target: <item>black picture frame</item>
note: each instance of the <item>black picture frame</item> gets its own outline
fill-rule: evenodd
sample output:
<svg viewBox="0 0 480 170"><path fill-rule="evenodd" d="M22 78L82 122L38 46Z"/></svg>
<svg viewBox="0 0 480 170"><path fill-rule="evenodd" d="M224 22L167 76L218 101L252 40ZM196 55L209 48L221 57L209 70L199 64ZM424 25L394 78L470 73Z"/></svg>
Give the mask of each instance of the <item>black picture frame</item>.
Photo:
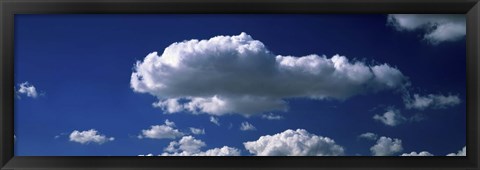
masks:
<svg viewBox="0 0 480 170"><path fill-rule="evenodd" d="M479 82L480 50L480 4L478 0L43 0L0 0L0 6L1 24L0 65L0 105L1 109L0 116L0 166L2 170L19 169L281 169L447 169L457 169L470 170L479 169L479 141L480 137L479 130ZM467 77L467 144L467 156L463 157L359 157L355 156L335 157L189 157L26 157L14 157L13 150L14 141L13 132L14 122L13 118L14 104L14 14L79 14L139 14L162 13L185 13L189 14L204 13L216 14L231 13L253 13L257 14L274 13L352 13L356 14L375 13L446 13L467 14L467 57L466 69Z"/></svg>

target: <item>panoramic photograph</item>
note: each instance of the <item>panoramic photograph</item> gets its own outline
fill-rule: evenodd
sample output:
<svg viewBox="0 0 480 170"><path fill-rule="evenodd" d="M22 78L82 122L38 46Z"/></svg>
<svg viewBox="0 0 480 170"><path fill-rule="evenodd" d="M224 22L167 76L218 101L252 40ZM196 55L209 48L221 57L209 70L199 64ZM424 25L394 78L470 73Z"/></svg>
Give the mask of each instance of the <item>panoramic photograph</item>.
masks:
<svg viewBox="0 0 480 170"><path fill-rule="evenodd" d="M466 19L464 14L131 14L15 14L14 75L15 79L14 136L14 156L466 156Z"/></svg>

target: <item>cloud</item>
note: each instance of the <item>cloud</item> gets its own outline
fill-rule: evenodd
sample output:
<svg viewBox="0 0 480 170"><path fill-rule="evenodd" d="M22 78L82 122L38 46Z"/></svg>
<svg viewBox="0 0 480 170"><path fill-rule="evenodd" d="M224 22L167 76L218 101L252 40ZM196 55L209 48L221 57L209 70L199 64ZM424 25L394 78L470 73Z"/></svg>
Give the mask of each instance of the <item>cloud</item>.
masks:
<svg viewBox="0 0 480 170"><path fill-rule="evenodd" d="M402 151L403 151L402 142L400 139L394 139L387 137L383 136L378 139L376 144L370 148L372 155L377 156L390 156Z"/></svg>
<svg viewBox="0 0 480 170"><path fill-rule="evenodd" d="M174 129L175 124L167 119L165 122L165 125L152 125L150 129L142 130L142 134L137 137L140 139L144 138L159 139L174 139L185 135L177 129Z"/></svg>
<svg viewBox="0 0 480 170"><path fill-rule="evenodd" d="M402 31L410 31L421 30L425 32L424 36L423 38L432 44L438 44L442 42L455 41L459 40L466 35L466 20L465 15L461 14L421 14L389 14L387 22L388 24L394 26L397 30Z"/></svg>
<svg viewBox="0 0 480 170"><path fill-rule="evenodd" d="M151 154L141 155L137 155L140 156L154 156L154 155L150 153Z"/></svg>
<svg viewBox="0 0 480 170"><path fill-rule="evenodd" d="M211 116L210 117L210 122L211 122L217 125L218 126L220 126L220 123L218 118Z"/></svg>
<svg viewBox="0 0 480 170"><path fill-rule="evenodd" d="M167 118L165 121L165 125L172 127L175 127L175 123L171 121L170 122Z"/></svg>
<svg viewBox="0 0 480 170"><path fill-rule="evenodd" d="M444 109L450 107L452 107L461 103L461 101L458 95L450 95L446 96L441 94L429 94L425 96L421 96L418 94L414 94L412 99L408 94L404 96L404 98L405 108L412 109L424 110L428 108L439 109Z"/></svg>
<svg viewBox="0 0 480 170"><path fill-rule="evenodd" d="M253 126L253 125L248 122L242 122L240 128L240 130L245 131L252 131L257 129Z"/></svg>
<svg viewBox="0 0 480 170"><path fill-rule="evenodd" d="M155 107L163 109L165 112L166 113L174 113L179 112L183 110L183 107L180 103L179 105L178 99L172 98L174 99L169 99L161 101L156 102L158 103L153 103L152 106Z"/></svg>
<svg viewBox="0 0 480 170"><path fill-rule="evenodd" d="M369 132L359 135L359 138L362 138L370 140L377 140L378 136L377 134Z"/></svg>
<svg viewBox="0 0 480 170"><path fill-rule="evenodd" d="M279 115L276 115L272 113L267 113L269 114L264 114L261 116L263 119L272 120L279 120L283 119L283 117Z"/></svg>
<svg viewBox="0 0 480 170"><path fill-rule="evenodd" d="M190 127L191 134L192 133L196 135L205 134L205 129L202 129Z"/></svg>
<svg viewBox="0 0 480 170"><path fill-rule="evenodd" d="M434 156L434 155L426 151L423 151L419 153L415 152L408 153L404 153L400 156Z"/></svg>
<svg viewBox="0 0 480 170"><path fill-rule="evenodd" d="M335 156L344 155L344 148L341 146L336 144L334 140L327 137L318 136L310 133L303 129L293 130L289 129L285 131L274 135L261 136L258 140L245 142L243 143L246 149L252 154L259 156Z"/></svg>
<svg viewBox="0 0 480 170"><path fill-rule="evenodd" d="M99 134L97 130L93 129L91 129L87 131L82 131L82 132L75 130L69 135L69 140L73 142L77 142L83 144L93 143L102 144L109 141L113 141L115 139L112 137L107 137L104 135Z"/></svg>
<svg viewBox="0 0 480 170"><path fill-rule="evenodd" d="M457 153L451 153L446 155L449 156L466 156L466 147L467 146L463 147L463 149L458 151Z"/></svg>
<svg viewBox="0 0 480 170"><path fill-rule="evenodd" d="M28 83L30 82L24 82L19 85L19 89L16 91L18 95L19 94L26 95L27 97L36 98L38 97L38 93L37 92L36 87L30 84Z"/></svg>
<svg viewBox="0 0 480 170"><path fill-rule="evenodd" d="M178 141L172 141L167 148L164 149L166 152L158 156L240 156L241 152L236 148L225 146L221 148L216 148L210 149L206 151L201 151L201 148L206 146L206 145L203 141L196 139L192 136L185 136L177 142Z"/></svg>
<svg viewBox="0 0 480 170"><path fill-rule="evenodd" d="M391 109L392 110L389 110L382 115L374 115L373 118L374 120L379 121L386 125L391 126L396 126L406 121L408 119L401 115L400 111Z"/></svg>
<svg viewBox="0 0 480 170"><path fill-rule="evenodd" d="M245 33L234 36L218 36L205 40L192 39L174 43L167 47L161 54L154 52L149 54L141 61L137 61L134 66L130 81L131 88L138 93L146 93L157 97L159 101L152 105L160 108L166 113L173 113L185 111L195 114L200 114L204 113L218 116L228 114L239 114L247 116L273 111L288 111L288 104L285 100L291 98L305 98L318 100L325 99L331 99L344 100L352 96L385 90L397 89L405 85L408 80L398 69L386 64L368 65L360 61L351 61L344 56L336 55L330 58L314 54L300 57L276 55L267 49L264 44Z"/></svg>

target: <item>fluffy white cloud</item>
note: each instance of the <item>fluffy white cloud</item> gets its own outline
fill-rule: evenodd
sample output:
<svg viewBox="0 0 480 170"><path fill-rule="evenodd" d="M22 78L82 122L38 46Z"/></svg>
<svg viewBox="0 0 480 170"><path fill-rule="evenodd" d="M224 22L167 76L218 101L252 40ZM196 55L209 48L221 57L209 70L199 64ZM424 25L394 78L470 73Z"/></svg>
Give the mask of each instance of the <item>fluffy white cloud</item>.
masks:
<svg viewBox="0 0 480 170"><path fill-rule="evenodd" d="M263 119L274 120L278 120L283 119L283 117L279 115L276 115L272 113L267 113L269 114L264 114L261 116Z"/></svg>
<svg viewBox="0 0 480 170"><path fill-rule="evenodd" d="M421 96L418 94L414 94L412 99L409 94L404 96L404 101L406 108L410 109L414 109L423 110L429 108L438 109L442 109L460 104L461 102L460 98L456 95L449 95L447 96L439 94L429 94L425 96Z"/></svg>
<svg viewBox="0 0 480 170"><path fill-rule="evenodd" d="M336 144L334 140L327 137L318 136L310 133L303 129L293 130L289 129L285 131L274 135L261 136L258 140L245 142L243 143L246 149L252 154L259 156L335 156L344 155L344 148L341 146Z"/></svg>
<svg viewBox="0 0 480 170"><path fill-rule="evenodd" d="M158 156L240 156L240 150L237 149L232 147L224 146L221 148L216 148L210 149L206 151L201 151L201 148L206 146L206 145L203 141L196 139L192 136L185 136L177 142L178 141L172 141L167 148L164 149L166 152Z"/></svg>
<svg viewBox="0 0 480 170"><path fill-rule="evenodd" d="M245 131L249 131L256 130L256 129L253 125L248 122L242 122L240 128L240 130Z"/></svg>
<svg viewBox="0 0 480 170"><path fill-rule="evenodd" d="M394 139L387 137L383 136L378 139L376 144L370 148L372 155L377 156L390 156L402 151L403 151L402 142L400 139Z"/></svg>
<svg viewBox="0 0 480 170"><path fill-rule="evenodd" d="M463 147L464 148L456 153L451 153L446 156L466 156L466 147L467 146Z"/></svg>
<svg viewBox="0 0 480 170"><path fill-rule="evenodd" d="M19 89L17 90L17 94L22 94L28 96L26 97L37 98L38 96L38 94L36 90L36 87L30 84L28 83L30 82L24 82L19 85Z"/></svg>
<svg viewBox="0 0 480 170"><path fill-rule="evenodd" d="M426 40L433 44L437 44L441 42L451 41L455 41L463 38L466 34L466 20L465 15L461 14L390 14L387 21L391 25L393 25L396 29L401 31L404 30L408 31L421 30L425 31L424 38Z"/></svg>
<svg viewBox="0 0 480 170"><path fill-rule="evenodd" d="M202 129L190 127L191 134L192 133L196 135L205 134L205 129Z"/></svg>
<svg viewBox="0 0 480 170"><path fill-rule="evenodd" d="M158 102L152 104L153 107L155 107L163 109L165 112L166 113L174 113L179 112L183 110L183 105L179 104L178 99L174 98L170 99L167 99L162 101L158 101Z"/></svg>
<svg viewBox="0 0 480 170"><path fill-rule="evenodd" d="M313 99L334 99L343 100L355 95L390 89L396 89L405 85L407 78L397 69L386 64L368 65L360 61L350 61L344 56L336 55L330 58L313 54L302 57L275 55L267 49L263 43L244 33L234 36L217 36L207 40L188 40L171 44L160 55L156 52L150 53L142 60L135 64L130 83L132 89L139 93L147 93L157 97L159 101L152 105L161 108L167 113L186 111L196 114L205 113L212 115L239 114L246 116L272 111L285 111L289 108L285 99L299 97Z"/></svg>
<svg viewBox="0 0 480 170"><path fill-rule="evenodd" d="M362 138L370 140L377 140L378 136L377 134L369 132L365 133L364 133L358 136L360 137L358 138Z"/></svg>
<svg viewBox="0 0 480 170"><path fill-rule="evenodd" d="M165 122L165 125L154 125L149 129L142 130L142 134L137 137L140 139L144 138L159 139L174 139L185 135L181 132L179 130L174 128L175 124L167 119Z"/></svg>
<svg viewBox="0 0 480 170"><path fill-rule="evenodd" d="M391 126L396 126L406 121L407 119L397 110L389 110L382 115L374 115L373 118L374 120L379 121L386 125Z"/></svg>
<svg viewBox="0 0 480 170"><path fill-rule="evenodd" d="M210 118L210 122L211 122L217 125L218 126L220 126L220 123L218 118L211 116Z"/></svg>
<svg viewBox="0 0 480 170"><path fill-rule="evenodd" d="M112 137L106 137L105 135L101 135L98 131L94 129L91 129L87 131L79 131L75 130L70 134L69 139L69 140L73 142L77 142L83 144L93 143L102 144L109 141L113 141L115 139Z"/></svg>
<svg viewBox="0 0 480 170"><path fill-rule="evenodd" d="M423 151L419 153L415 152L408 153L404 153L400 156L434 156L434 155L426 151Z"/></svg>

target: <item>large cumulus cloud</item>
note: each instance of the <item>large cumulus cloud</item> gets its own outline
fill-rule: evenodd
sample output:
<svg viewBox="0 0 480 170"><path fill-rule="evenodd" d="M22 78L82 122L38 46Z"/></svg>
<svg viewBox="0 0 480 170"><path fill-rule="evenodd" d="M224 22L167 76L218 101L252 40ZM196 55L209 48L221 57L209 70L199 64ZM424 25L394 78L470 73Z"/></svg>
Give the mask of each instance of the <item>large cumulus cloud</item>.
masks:
<svg viewBox="0 0 480 170"><path fill-rule="evenodd" d="M131 75L131 88L137 93L147 93L157 97L159 101L152 105L163 109L165 113L173 113L187 111L196 114L205 113L213 115L220 115L236 113L247 116L270 111L285 111L289 108L285 99L292 98L329 99L343 100L355 95L389 89L395 89L405 85L407 79L398 69L387 64L368 65L360 61L352 61L344 56L336 55L330 58L314 54L300 57L276 55L267 49L264 44L245 33L234 36L218 36L205 40L191 40L173 43L165 49L163 53L153 52L149 54L141 61L137 61Z"/></svg>
<svg viewBox="0 0 480 170"><path fill-rule="evenodd" d="M303 129L293 130L289 129L285 131L274 135L261 136L258 140L245 142L244 143L245 148L252 154L259 156L339 156L344 155L344 148L341 146L336 144L334 140L330 138L326 137L318 136L310 133Z"/></svg>

